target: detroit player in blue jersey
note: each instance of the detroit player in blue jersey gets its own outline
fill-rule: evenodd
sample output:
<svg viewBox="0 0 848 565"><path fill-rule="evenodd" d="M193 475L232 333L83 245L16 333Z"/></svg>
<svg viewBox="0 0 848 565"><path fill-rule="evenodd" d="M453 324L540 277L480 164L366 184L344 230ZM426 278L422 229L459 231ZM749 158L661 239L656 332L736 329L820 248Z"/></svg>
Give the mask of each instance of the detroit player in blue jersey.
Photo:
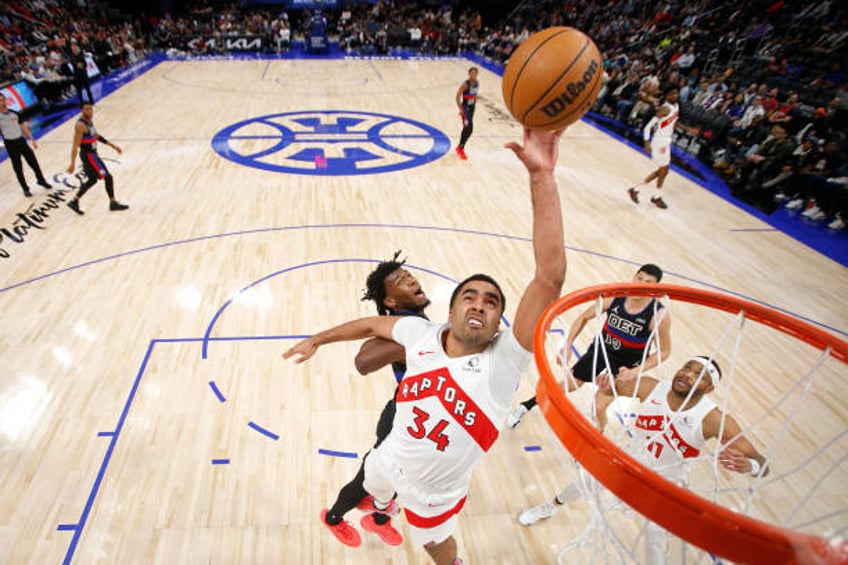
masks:
<svg viewBox="0 0 848 565"><path fill-rule="evenodd" d="M566 378L565 390L570 392L595 378L600 387L606 384L610 373L618 380L634 380L641 371L648 371L671 354L670 316L667 312L659 313L663 307L655 298L649 297L628 296L605 299L600 312L607 314L601 337L610 364L608 369L602 351L595 352L595 341L572 368ZM596 316L597 310L594 305L588 308L573 322L566 340L557 357L558 365L568 366L573 351L572 344L589 320ZM663 273L655 264L645 264L639 268L633 279L634 283L660 283ZM509 416L508 423L513 428L517 426L525 415L536 405L536 398L532 397L518 405ZM658 319L659 323L655 339L650 339ZM657 345L653 352L649 349L653 342ZM647 347L649 355L642 362Z"/></svg>
<svg viewBox="0 0 848 565"><path fill-rule="evenodd" d="M81 116L76 123L71 155L70 167L66 171L71 175L75 169L75 162L78 151L87 178L81 185L73 199L68 202L67 206L80 215L84 214L79 205L80 198L95 184L103 178L105 184L105 188L110 202L109 211L120 211L128 209L128 205L118 202L114 196L113 178L97 152L97 142L102 143L112 148L121 155L122 149L98 133L93 123L93 105L89 102L82 102L81 107Z"/></svg>
<svg viewBox="0 0 848 565"><path fill-rule="evenodd" d="M418 281L404 266L406 260L398 260L401 251L397 251L391 260L381 262L369 275L366 282L366 292L361 300L374 302L379 315L427 317L423 310L431 303ZM364 488L364 459L356 476L342 488L333 506L321 512L322 521L339 540L346 545L357 548L361 543L360 534L353 525L344 519L344 514L359 506L367 510L368 494ZM404 347L394 342L378 338L373 338L363 343L355 359L356 370L363 375L371 373L391 363L396 381L400 383L406 372ZM400 545L403 540L402 536L391 524L390 515L374 512L362 517L361 524L364 529L376 534L388 545ZM379 446L391 430L396 410L396 393L384 407L377 425L375 447Z"/></svg>
<svg viewBox="0 0 848 565"><path fill-rule="evenodd" d="M459 143L456 148L456 152L463 161L467 159L464 148L473 131L473 119L479 85L477 80L478 70L476 67L471 67L468 71L468 79L461 84L456 95L456 102L459 109L462 120L463 128L461 132Z"/></svg>

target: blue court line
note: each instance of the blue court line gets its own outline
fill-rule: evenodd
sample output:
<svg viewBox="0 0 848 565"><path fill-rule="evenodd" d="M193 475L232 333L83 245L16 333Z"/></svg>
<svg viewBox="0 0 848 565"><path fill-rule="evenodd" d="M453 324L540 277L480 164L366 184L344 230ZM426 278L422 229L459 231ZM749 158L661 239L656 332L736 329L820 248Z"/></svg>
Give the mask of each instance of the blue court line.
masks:
<svg viewBox="0 0 848 565"><path fill-rule="evenodd" d="M266 281L277 276L304 268L327 264L361 262L376 264L381 260L362 258L347 258L345 259L331 259L306 263L292 266L266 275L250 283L234 294L234 296L225 301L219 309L214 314L207 327L204 337L201 354L202 359L208 359L208 341L213 340L210 336L217 321L226 309L230 306L237 296ZM458 281L447 276L432 270L415 266L407 263L405 267L428 273L454 283ZM503 319L508 327L509 322Z"/></svg>
<svg viewBox="0 0 848 565"><path fill-rule="evenodd" d="M209 385L213 392L221 403L223 403L227 400L225 398L218 388L214 381L209 381Z"/></svg>
<svg viewBox="0 0 848 565"><path fill-rule="evenodd" d="M531 242L531 238L476 230L460 229L449 227L396 224L360 223L348 224L323 224L252 229L197 237L158 244L115 254L58 270L16 283L0 289L0 294L48 278L104 262L150 251L158 250L174 246L202 242L219 238L296 230L323 229L392 229L432 231L484 236L515 241ZM687 283L694 283L708 289L748 300L790 315L843 336L848 336L848 331L830 326L788 310L778 305L768 303L705 281L671 271L666 271L667 276L673 276ZM640 266L644 262L626 259L597 251L566 246L569 252L582 254L607 259L636 267ZM215 340L207 335L196 340L205 342ZM425 269L417 269L444 278L441 274Z"/></svg>
<svg viewBox="0 0 848 565"><path fill-rule="evenodd" d="M141 380L151 356L156 340L151 340L124 406L118 419L118 423L112 436L91 490L82 511L63 562L64 565L69 565L73 556L101 485L107 468L125 422L131 405L135 397Z"/></svg>
<svg viewBox="0 0 848 565"><path fill-rule="evenodd" d="M212 459L211 462L212 465L225 465L230 463L230 459L226 458L222 458L224 459Z"/></svg>
<svg viewBox="0 0 848 565"><path fill-rule="evenodd" d="M524 451L527 452L537 452L542 450L542 447L537 445L530 445L524 447Z"/></svg>
<svg viewBox="0 0 848 565"><path fill-rule="evenodd" d="M210 337L207 341L214 342L249 341L274 340L295 339L304 339L311 336L303 334L282 334L280 335L270 335L258 336L254 335L236 336L230 336ZM179 337L177 338L157 338L157 342L162 343L202 343L207 338L201 337Z"/></svg>
<svg viewBox="0 0 848 565"><path fill-rule="evenodd" d="M802 221L794 214L780 207L770 216L733 197L723 180L702 162L674 145L672 149L675 156L697 171L704 178L698 178L672 163L674 171L717 195L732 205L749 213L803 244L819 252L844 266L848 266L848 236L843 232L835 232L820 225ZM231 54L224 56L205 56L169 57L160 52L151 54L127 68L96 80L92 86L100 92L99 100L124 86L164 61L233 60L281 60L289 59L320 60L335 59L376 60L420 59L431 60L469 60L499 76L503 75L504 65L484 59L475 53L464 52L459 56L438 57L434 56L422 56L418 53L396 49L386 56L350 55L335 45L328 54L307 54L305 49L293 44L290 50L281 54L261 54L257 53ZM611 123L611 118L591 112L582 121L601 132L641 152L641 147L613 131L604 127L600 122ZM43 126L35 120L36 137L40 137L76 116L78 112L74 107L54 113L58 117L53 123ZM47 123L51 116L45 114L40 120ZM5 151L0 151L0 163L6 158Z"/></svg>
<svg viewBox="0 0 848 565"><path fill-rule="evenodd" d="M200 338L171 338L169 339L155 339L150 341L146 352L119 417L118 423L113 432L98 432L98 436L111 437L110 442L83 508L79 521L75 524L57 524L57 531L73 531L74 533L63 561L63 565L70 565L96 498L99 492L108 466L132 404L138 391L143 376L149 363L154 348L157 343L165 343L169 344L199 342L204 340ZM280 437L250 422L250 426L276 440ZM217 340L248 341L254 339L252 336L247 338L213 338ZM230 459L214 459L211 464L229 464ZM291 336L272 336L264 339L291 339Z"/></svg>
<svg viewBox="0 0 848 565"><path fill-rule="evenodd" d="M709 167L695 157L672 144L672 154L697 172L700 178L672 162L671 169L706 190L716 195L732 206L744 211L805 246L844 266L848 266L848 234L843 231L836 232L826 229L824 225L799 220L797 212L787 211L780 205L772 214L767 214L733 196L724 180ZM591 112L581 121L638 152L644 153L643 148L620 134L604 127L600 122L610 122L610 118Z"/></svg>
<svg viewBox="0 0 848 565"><path fill-rule="evenodd" d="M266 429L251 421L248 422L248 426L260 433L276 441L279 440L280 436Z"/></svg>
<svg viewBox="0 0 848 565"><path fill-rule="evenodd" d="M349 452L337 451L319 448L318 453L324 455L335 457L350 458L354 459L358 458L358 454L354 452Z"/></svg>

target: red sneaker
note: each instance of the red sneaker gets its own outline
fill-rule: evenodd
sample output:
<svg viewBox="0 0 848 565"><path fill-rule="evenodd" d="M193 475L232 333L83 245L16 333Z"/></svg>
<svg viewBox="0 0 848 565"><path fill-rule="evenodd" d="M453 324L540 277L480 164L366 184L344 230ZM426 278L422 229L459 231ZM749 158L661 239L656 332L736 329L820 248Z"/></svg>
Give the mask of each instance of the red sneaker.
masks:
<svg viewBox="0 0 848 565"><path fill-rule="evenodd" d="M348 521L342 520L338 525L331 525L326 522L326 516L328 512L328 509L323 509L320 514L320 518L323 525L331 531L335 537L345 545L352 547L359 547L362 543L360 534Z"/></svg>
<svg viewBox="0 0 848 565"><path fill-rule="evenodd" d="M666 209L669 207L668 206L662 198L663 197L652 197L650 200L655 206L661 209Z"/></svg>
<svg viewBox="0 0 848 565"><path fill-rule="evenodd" d="M403 538L399 531L392 526L390 521L384 524L377 524L373 513L365 516L361 519L360 523L364 530L376 534L385 543L392 546L397 546L403 544Z"/></svg>
<svg viewBox="0 0 848 565"><path fill-rule="evenodd" d="M457 148L456 146L456 152L459 157L463 160L467 160L467 157L465 153L463 148L458 146Z"/></svg>
<svg viewBox="0 0 848 565"><path fill-rule="evenodd" d="M378 508L375 504L374 496L368 495L357 505L357 509L361 510L361 511L370 513L374 512L387 515L390 517L395 517L399 515L400 511L400 505L394 500L392 500L387 508L383 509Z"/></svg>

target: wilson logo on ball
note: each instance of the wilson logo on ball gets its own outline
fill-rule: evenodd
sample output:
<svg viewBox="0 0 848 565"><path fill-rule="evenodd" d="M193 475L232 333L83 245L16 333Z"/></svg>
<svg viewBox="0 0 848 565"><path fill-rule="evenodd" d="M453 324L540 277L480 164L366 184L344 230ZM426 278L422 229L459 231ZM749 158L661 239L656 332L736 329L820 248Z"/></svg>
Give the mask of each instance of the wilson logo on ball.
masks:
<svg viewBox="0 0 848 565"><path fill-rule="evenodd" d="M599 65L596 60L592 60L579 81L569 83L559 97L546 104L541 110L547 117L554 118L569 106L574 104L579 95L591 84L599 68Z"/></svg>
<svg viewBox="0 0 848 565"><path fill-rule="evenodd" d="M603 83L603 60L597 47L590 37L575 28L559 26L545 29L531 35L515 49L505 67L502 82L503 99L512 116L525 127L531 129L550 130L561 129L580 119L594 103Z"/></svg>

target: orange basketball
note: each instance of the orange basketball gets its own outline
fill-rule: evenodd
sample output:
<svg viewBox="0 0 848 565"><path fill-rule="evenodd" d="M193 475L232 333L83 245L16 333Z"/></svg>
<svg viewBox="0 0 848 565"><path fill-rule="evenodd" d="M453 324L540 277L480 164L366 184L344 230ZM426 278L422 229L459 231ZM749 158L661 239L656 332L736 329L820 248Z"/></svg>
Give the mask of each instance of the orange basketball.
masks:
<svg viewBox="0 0 848 565"><path fill-rule="evenodd" d="M551 130L563 128L579 119L592 107L603 84L603 62L597 46L587 35L576 29L568 27L550 27L531 35L515 49L505 68L502 83L502 95L507 107L516 120L529 129Z"/></svg>

